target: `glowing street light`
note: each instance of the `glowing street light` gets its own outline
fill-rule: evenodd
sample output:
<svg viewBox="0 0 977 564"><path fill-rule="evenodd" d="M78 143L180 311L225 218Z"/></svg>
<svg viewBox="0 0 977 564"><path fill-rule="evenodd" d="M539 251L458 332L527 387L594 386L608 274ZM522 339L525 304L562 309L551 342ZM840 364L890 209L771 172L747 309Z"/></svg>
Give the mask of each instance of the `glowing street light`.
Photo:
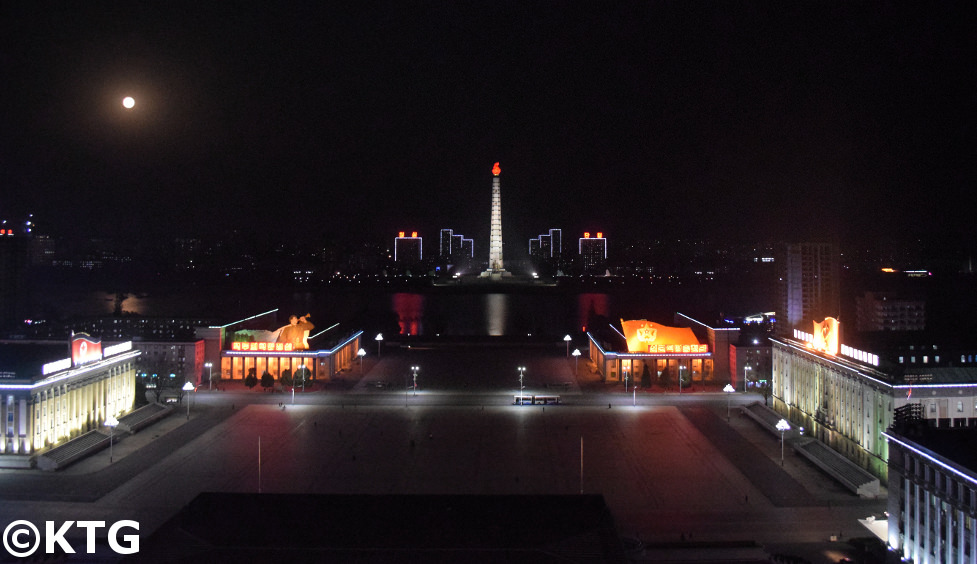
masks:
<svg viewBox="0 0 977 564"><path fill-rule="evenodd" d="M743 391L746 392L748 383L750 371L753 369L749 366L744 367L744 374Z"/></svg>
<svg viewBox="0 0 977 564"><path fill-rule="evenodd" d="M524 379L524 373L526 369L523 365L516 368L519 372L520 388L520 404L521 406L523 401Z"/></svg>
<svg viewBox="0 0 977 564"><path fill-rule="evenodd" d="M413 391L413 395L416 396L417 380L417 374L420 368L417 366L412 366L411 369L412 369L413 377L413 385L412 387Z"/></svg>
<svg viewBox="0 0 977 564"><path fill-rule="evenodd" d="M566 357L568 360L569 356L569 345L572 340L571 336L568 334L564 337L563 341L564 340L566 344Z"/></svg>
<svg viewBox="0 0 977 564"><path fill-rule="evenodd" d="M575 377L577 372L578 366L579 357L581 353L579 349L575 349L572 353L572 355L575 359Z"/></svg>
<svg viewBox="0 0 977 564"><path fill-rule="evenodd" d="M377 342L378 352L378 360L379 360L381 353L381 346L383 339L384 341L382 333L378 333L375 338Z"/></svg>
<svg viewBox="0 0 977 564"><path fill-rule="evenodd" d="M110 428L110 465L113 461L114 455L114 428L120 423L114 416L110 416L105 420L104 425Z"/></svg>
<svg viewBox="0 0 977 564"><path fill-rule="evenodd" d="M727 423L730 419L730 394L736 391L731 384L727 384L722 390L727 394Z"/></svg>
<svg viewBox="0 0 977 564"><path fill-rule="evenodd" d="M204 367L208 368L208 376L209 390L212 391L212 363L210 362L205 362Z"/></svg>
<svg viewBox="0 0 977 564"><path fill-rule="evenodd" d="M781 447L782 445L781 454L781 459L782 467L784 464L784 433L791 428L788 422L784 419L780 419L776 425L776 429L781 432Z"/></svg>
<svg viewBox="0 0 977 564"><path fill-rule="evenodd" d="M360 368L360 372L362 376L363 373L363 358L366 354L366 351L362 348L360 348L357 353L357 355L359 358Z"/></svg>
<svg viewBox="0 0 977 564"><path fill-rule="evenodd" d="M182 390L187 393L187 419L189 419L190 411L190 399L191 397L189 393L194 390L193 384L188 381L183 385Z"/></svg>

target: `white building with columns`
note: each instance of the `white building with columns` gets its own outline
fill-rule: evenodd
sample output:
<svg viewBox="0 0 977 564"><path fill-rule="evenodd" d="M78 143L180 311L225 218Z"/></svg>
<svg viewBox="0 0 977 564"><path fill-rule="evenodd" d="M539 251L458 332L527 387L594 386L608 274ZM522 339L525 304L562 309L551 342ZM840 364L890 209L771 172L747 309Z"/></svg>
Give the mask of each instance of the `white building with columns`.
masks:
<svg viewBox="0 0 977 564"><path fill-rule="evenodd" d="M102 429L108 416L119 417L133 409L135 397L135 361L140 353L128 342L102 348L101 342L84 334L75 334L69 348L63 344L17 343L0 343L0 467L30 467L34 458L45 451L89 431ZM69 350L71 355L62 359Z"/></svg>

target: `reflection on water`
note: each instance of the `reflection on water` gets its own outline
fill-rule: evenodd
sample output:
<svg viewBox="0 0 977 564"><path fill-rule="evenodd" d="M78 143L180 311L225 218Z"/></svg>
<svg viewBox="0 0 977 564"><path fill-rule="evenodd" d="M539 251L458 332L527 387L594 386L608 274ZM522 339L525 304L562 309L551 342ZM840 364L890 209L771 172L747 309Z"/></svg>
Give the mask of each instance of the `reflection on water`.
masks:
<svg viewBox="0 0 977 564"><path fill-rule="evenodd" d="M400 334L407 335L418 335L422 333L422 324L424 312L424 296L420 294L408 293L397 293L392 296L392 303L394 311L397 315L400 328Z"/></svg>
<svg viewBox="0 0 977 564"><path fill-rule="evenodd" d="M486 336L562 335L579 331L598 320L612 320L618 309L628 313L651 300L644 296L628 296L627 302L618 296L596 292L581 294L554 289L550 291L436 292L388 292L381 289L356 289L313 292L289 292L278 295L242 290L220 288L213 290L139 292L71 291L58 290L56 303L39 292L32 309L34 318L79 315L112 315L120 312L149 316L199 317L227 321L239 319L280 307L279 315L312 313L323 328L335 322L344 322L351 326L386 320L398 322L396 330L403 335Z"/></svg>
<svg viewBox="0 0 977 564"><path fill-rule="evenodd" d="M578 295L578 326L582 332L586 331L588 325L597 317L602 317L607 318L609 315L609 298L607 294L593 293L587 293Z"/></svg>
<svg viewBox="0 0 977 564"><path fill-rule="evenodd" d="M508 296L504 294L487 294L484 299L486 324L486 333L491 336L501 336L506 334L506 320L508 316Z"/></svg>
<svg viewBox="0 0 977 564"><path fill-rule="evenodd" d="M564 333L576 330L594 315L607 316L610 302L604 294L593 294L575 307L577 295L562 293L517 293L458 293L428 294L398 293L391 296L391 308L396 315L401 334L460 336L518 336ZM578 324L578 318L585 321Z"/></svg>

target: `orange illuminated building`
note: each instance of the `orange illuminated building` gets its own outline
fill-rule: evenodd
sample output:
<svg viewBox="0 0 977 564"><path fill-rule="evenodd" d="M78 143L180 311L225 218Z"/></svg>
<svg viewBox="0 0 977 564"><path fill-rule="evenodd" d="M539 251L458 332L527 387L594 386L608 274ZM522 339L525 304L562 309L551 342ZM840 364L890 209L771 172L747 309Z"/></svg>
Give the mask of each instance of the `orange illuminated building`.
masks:
<svg viewBox="0 0 977 564"><path fill-rule="evenodd" d="M289 343L261 342L230 342L221 354L221 373L223 378L235 380L243 379L251 372L259 379L266 371L278 380L285 371L294 376L298 371L304 371L307 381L327 381L335 374L351 366L357 358L356 354L360 347L362 330L327 350L297 350Z"/></svg>
<svg viewBox="0 0 977 564"><path fill-rule="evenodd" d="M621 331L614 326L598 335L588 332L590 343L590 357L603 377L618 380L628 379L632 383L636 382L641 386L645 368L649 370L650 384L678 388L680 384L685 389L697 384L705 384L713 379L713 354L708 344L700 343L692 329L687 327L672 327L645 320L621 320Z"/></svg>

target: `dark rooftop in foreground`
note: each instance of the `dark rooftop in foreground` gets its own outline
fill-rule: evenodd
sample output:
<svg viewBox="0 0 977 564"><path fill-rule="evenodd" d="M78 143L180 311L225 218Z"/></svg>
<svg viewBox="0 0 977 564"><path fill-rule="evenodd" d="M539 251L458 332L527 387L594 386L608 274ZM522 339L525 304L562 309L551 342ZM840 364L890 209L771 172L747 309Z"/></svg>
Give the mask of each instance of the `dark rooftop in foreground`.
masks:
<svg viewBox="0 0 977 564"><path fill-rule="evenodd" d="M235 493L202 493L146 541L138 556L138 561L195 562L207 561L290 562L350 561L361 562L524 562L528 563L567 562L626 562L625 553L602 495L513 495L493 496L441 495L310 495Z"/></svg>

